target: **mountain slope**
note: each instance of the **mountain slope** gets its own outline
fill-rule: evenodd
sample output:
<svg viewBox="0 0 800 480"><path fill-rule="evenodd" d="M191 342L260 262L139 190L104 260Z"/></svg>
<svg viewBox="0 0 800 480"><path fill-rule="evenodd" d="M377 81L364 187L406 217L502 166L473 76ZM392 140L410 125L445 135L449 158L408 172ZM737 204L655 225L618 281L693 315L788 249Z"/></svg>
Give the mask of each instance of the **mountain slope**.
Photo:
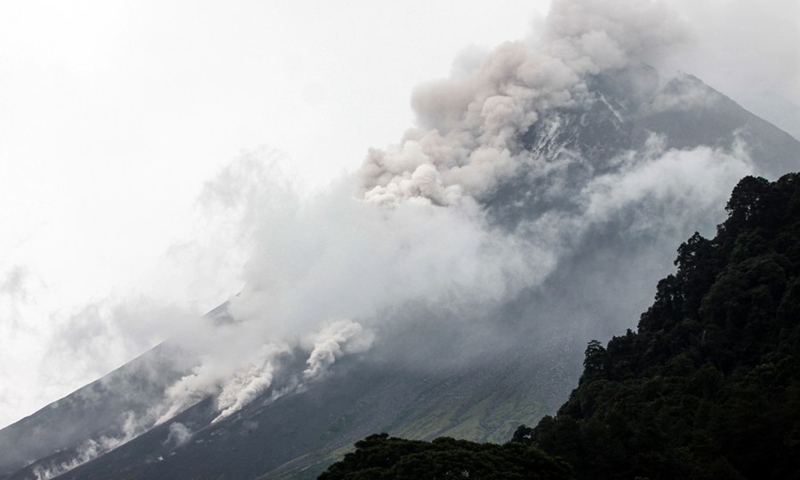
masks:
<svg viewBox="0 0 800 480"><path fill-rule="evenodd" d="M125 437L125 421L128 414L143 415L163 396L164 389L179 378L182 373L173 351L167 345L161 345L78 391L5 428L0 431L0 479L37 459L52 455L60 451L77 449L89 439Z"/></svg>
<svg viewBox="0 0 800 480"><path fill-rule="evenodd" d="M291 461L300 466L322 460L330 461L327 455L374 431L388 430L419 438L431 438L444 434L460 437L497 440L508 437L519 423L538 419L546 410L537 400L538 388L546 379L528 376L532 372L520 366L528 363L543 364L542 360L521 357L509 362L507 356L478 366L448 367L428 372L388 364L378 365L357 362L340 364L338 370L301 393L290 395L265 403L266 398L254 401L229 420L209 425L209 419L215 413L213 403L208 401L198 404L175 418L111 452L58 478L100 479L117 477L150 479L187 478L254 478L274 470ZM25 478L48 465L47 461L18 472L9 478ZM186 428L187 437L177 441L178 423Z"/></svg>

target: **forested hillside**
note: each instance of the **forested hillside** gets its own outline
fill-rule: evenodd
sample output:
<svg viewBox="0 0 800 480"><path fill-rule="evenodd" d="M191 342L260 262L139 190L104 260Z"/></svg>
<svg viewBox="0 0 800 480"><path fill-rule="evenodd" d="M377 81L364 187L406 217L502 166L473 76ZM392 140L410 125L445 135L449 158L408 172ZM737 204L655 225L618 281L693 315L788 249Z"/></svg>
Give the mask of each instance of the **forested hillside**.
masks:
<svg viewBox="0 0 800 480"><path fill-rule="evenodd" d="M347 455L343 461L333 465L318 478L322 480L376 480L474 478L488 480L572 480L571 470L565 462L553 458L533 447L512 442L502 445L487 443L481 444L468 441L442 437L429 442L393 438L385 434L370 436L356 444L357 451Z"/></svg>
<svg viewBox="0 0 800 480"><path fill-rule="evenodd" d="M514 440L533 444L572 463L581 478L724 478L779 479L798 478L800 467L800 365L798 356L800 321L800 175L790 173L773 184L761 178L746 177L736 186L726 208L729 216L711 241L696 234L678 248L677 273L659 281L655 302L641 318L637 331L610 339L606 348L592 341L586 351L584 372L579 385L555 417L545 417L535 429L519 429Z"/></svg>
<svg viewBox="0 0 800 480"><path fill-rule="evenodd" d="M520 426L509 445L532 446L569 463L578 479L800 479L800 277L800 174L788 174L773 184L762 178L746 177L736 186L726 207L729 217L718 229L714 240L695 234L678 248L677 273L659 281L654 304L642 315L637 329L611 339L605 348L598 340L588 344L580 383L554 417L547 416L534 428ZM510 450L442 439L428 445L372 436L320 479L404 478L400 464L412 463L416 472L429 472L412 478L516 478L492 475L502 469L525 478L538 478L559 462L535 450L517 450L518 461L495 462L496 470L480 470L478 459L489 451L507 454ZM362 460L381 447L396 453L379 463ZM543 458L549 462L540 471L530 459ZM374 476L362 476L368 467ZM525 464L524 474L514 469Z"/></svg>

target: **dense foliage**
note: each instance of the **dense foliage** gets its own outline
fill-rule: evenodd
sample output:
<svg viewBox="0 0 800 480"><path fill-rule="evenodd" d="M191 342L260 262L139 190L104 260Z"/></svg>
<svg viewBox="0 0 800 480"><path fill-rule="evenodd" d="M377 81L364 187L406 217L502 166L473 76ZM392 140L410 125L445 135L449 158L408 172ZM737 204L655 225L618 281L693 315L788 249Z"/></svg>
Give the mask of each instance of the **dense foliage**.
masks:
<svg viewBox="0 0 800 480"><path fill-rule="evenodd" d="M443 437L430 442L406 440L390 437L386 434L370 436L356 444L355 452L347 454L343 460L333 465L318 478L322 480L425 480L466 478L480 480L555 480L572 478L570 469L564 462L553 459L536 448L518 443L510 443L503 445L487 443L482 444Z"/></svg>
<svg viewBox="0 0 800 480"><path fill-rule="evenodd" d="M573 464L579 479L800 479L800 264L800 174L789 174L772 184L763 178L746 177L736 186L726 208L729 216L711 240L696 234L678 248L677 273L659 281L655 303L642 316L636 331L611 339L605 349L597 340L589 343L579 385L554 417L546 417L534 428L520 427L513 437L516 443L534 445Z"/></svg>

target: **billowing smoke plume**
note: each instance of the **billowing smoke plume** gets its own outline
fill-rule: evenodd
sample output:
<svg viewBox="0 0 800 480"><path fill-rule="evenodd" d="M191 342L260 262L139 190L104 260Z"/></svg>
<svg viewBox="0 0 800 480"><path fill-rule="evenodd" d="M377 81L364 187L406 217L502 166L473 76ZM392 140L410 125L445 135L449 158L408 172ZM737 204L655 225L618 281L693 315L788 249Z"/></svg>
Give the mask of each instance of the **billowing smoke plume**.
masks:
<svg viewBox="0 0 800 480"><path fill-rule="evenodd" d="M415 90L412 101L421 128L407 131L399 146L386 150L371 150L361 173L365 199L382 204L394 204L402 200L429 201L439 205L455 205L465 196L481 197L515 174L520 164L538 160L522 144L522 135L546 112L559 107L579 108L594 100L586 85L587 76L625 67L633 62L649 61L685 38L686 32L666 5L652 2L556 1L552 6L543 37L535 46L522 41L506 43L488 55L474 71L453 78L424 85Z"/></svg>

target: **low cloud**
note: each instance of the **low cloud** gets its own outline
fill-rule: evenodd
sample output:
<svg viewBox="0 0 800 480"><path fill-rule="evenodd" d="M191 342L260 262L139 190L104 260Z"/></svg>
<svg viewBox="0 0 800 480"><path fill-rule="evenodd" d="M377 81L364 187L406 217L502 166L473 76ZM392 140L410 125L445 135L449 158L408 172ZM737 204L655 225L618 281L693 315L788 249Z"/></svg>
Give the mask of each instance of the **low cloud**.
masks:
<svg viewBox="0 0 800 480"><path fill-rule="evenodd" d="M179 422L172 422L169 427L169 434L165 444L171 445L177 447L183 446L185 444L192 438L192 432L185 425Z"/></svg>

